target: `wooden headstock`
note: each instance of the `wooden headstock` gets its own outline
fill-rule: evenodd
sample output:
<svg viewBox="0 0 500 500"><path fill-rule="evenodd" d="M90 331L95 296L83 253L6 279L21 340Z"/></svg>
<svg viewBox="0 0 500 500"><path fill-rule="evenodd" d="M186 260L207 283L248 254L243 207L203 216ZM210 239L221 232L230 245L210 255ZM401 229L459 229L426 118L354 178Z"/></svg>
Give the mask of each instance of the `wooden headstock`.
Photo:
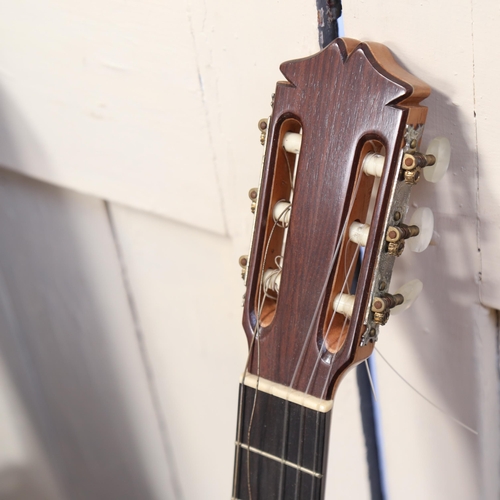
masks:
<svg viewBox="0 0 500 500"><path fill-rule="evenodd" d="M267 380L324 399L331 399L338 383L347 369L370 355L381 324L387 320L389 308L402 300L387 293L396 256L411 231L404 223L411 186L417 181L422 167L434 161L417 152L428 108L418 105L430 92L429 87L402 69L384 46L339 38L315 56L284 63L280 68L288 81L277 84L271 116L266 126L267 142L257 206L252 246L248 264L243 323L251 347L248 372ZM360 246L353 242L357 239L365 248L354 297L350 298ZM391 226L395 232L393 245L389 248ZM379 177L364 172L379 173Z"/></svg>

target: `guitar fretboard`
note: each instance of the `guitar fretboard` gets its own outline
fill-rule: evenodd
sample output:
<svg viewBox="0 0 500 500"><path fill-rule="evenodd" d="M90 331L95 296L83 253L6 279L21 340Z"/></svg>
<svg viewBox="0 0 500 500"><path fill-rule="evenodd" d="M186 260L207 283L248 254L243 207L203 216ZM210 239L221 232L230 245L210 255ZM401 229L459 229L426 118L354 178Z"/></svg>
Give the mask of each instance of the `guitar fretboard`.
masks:
<svg viewBox="0 0 500 500"><path fill-rule="evenodd" d="M266 393L244 385L240 385L239 418L236 441L235 472L232 498L239 500L321 500L324 493L327 444L331 411L325 413L316 411Z"/></svg>

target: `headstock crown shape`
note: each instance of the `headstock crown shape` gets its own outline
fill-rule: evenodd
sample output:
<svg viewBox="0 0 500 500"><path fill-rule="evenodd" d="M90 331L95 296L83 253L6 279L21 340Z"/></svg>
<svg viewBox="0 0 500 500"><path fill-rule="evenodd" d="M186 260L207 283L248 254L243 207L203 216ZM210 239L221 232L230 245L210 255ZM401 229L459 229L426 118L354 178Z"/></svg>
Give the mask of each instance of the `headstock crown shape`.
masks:
<svg viewBox="0 0 500 500"><path fill-rule="evenodd" d="M401 294L389 295L389 285L395 260L402 251L405 239L431 234L405 222L411 186L418 181L422 169L437 162L435 157L417 152L428 109L418 103L430 94L429 87L400 67L385 46L343 38L336 40L318 54L282 64L281 69L287 81L277 83L271 118L259 128L266 129L266 148L257 205L251 253L248 262L243 323L251 347L247 374L325 400L331 399L338 383L347 369L371 354L381 324L387 321L390 309L400 305L406 298ZM361 246L365 249L355 289L353 282ZM418 220L432 217L425 213Z"/></svg>

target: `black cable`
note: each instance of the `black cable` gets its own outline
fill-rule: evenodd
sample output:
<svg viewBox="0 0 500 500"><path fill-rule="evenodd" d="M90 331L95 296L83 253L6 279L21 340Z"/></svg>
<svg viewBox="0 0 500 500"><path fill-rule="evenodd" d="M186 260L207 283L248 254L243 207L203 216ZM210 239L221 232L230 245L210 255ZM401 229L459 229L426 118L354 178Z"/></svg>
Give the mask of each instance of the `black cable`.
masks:
<svg viewBox="0 0 500 500"><path fill-rule="evenodd" d="M322 49L332 41L339 36L338 19L341 16L342 10L341 0L316 0L318 24L319 44Z"/></svg>
<svg viewBox="0 0 500 500"><path fill-rule="evenodd" d="M382 472L380 460L380 448L379 438L376 427L375 404L371 384L368 373L366 363L363 362L356 367L357 382L360 399L360 408L364 438L365 442L369 481L371 496L371 500L384 500L385 498L382 480ZM363 256L363 252L361 252L357 265L351 289L351 294L355 293L358 278Z"/></svg>

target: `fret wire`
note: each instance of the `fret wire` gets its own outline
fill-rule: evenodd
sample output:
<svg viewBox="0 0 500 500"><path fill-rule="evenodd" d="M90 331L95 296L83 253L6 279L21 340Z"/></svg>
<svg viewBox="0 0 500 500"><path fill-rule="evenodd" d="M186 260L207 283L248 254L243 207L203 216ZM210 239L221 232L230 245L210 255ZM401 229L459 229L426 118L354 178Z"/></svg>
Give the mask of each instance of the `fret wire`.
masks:
<svg viewBox="0 0 500 500"><path fill-rule="evenodd" d="M253 447L238 441L234 443L235 445L252 452L273 460L282 464L282 465L286 465L296 469L301 472L303 472L312 475L312 476L320 479L323 478L323 474L316 472L284 459Z"/></svg>
<svg viewBox="0 0 500 500"><path fill-rule="evenodd" d="M323 412L298 403L294 403L268 392L259 390L251 385L247 387L242 380L240 396L239 423L240 431L235 441L236 455L233 497L245 499L260 498L265 490L259 490L254 478L246 477L243 471L247 470L250 461L258 468L258 462L264 467L266 459L274 465L268 464L274 472L266 480L266 487L272 488L278 500L280 492L286 498L294 498L298 478L301 485L299 498L319 500L319 494L324 491L325 465L326 467L325 452L328 447L325 441L328 435L331 411ZM256 421L264 425L265 433L256 435L255 443L246 442L249 419L257 391L259 395L255 415ZM283 413L289 413L285 420L288 424L286 454L282 454L283 444L279 438L282 434L279 423L283 423ZM279 491L281 471L286 471L281 486L284 490ZM300 436L309 436L300 448L299 446ZM302 418L302 425L298 424ZM306 475L299 475L302 471Z"/></svg>

